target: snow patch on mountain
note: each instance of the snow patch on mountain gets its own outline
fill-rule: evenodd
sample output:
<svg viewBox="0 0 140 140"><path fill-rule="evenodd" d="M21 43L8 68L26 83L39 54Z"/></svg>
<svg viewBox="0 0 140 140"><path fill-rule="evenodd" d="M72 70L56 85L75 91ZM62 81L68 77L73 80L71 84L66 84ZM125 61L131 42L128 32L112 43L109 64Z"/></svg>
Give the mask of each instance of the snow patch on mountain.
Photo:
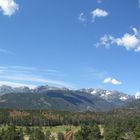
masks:
<svg viewBox="0 0 140 140"><path fill-rule="evenodd" d="M92 95L96 95L97 93L96 89L95 91L94 89L91 93Z"/></svg>
<svg viewBox="0 0 140 140"><path fill-rule="evenodd" d="M140 92L137 92L135 95L135 99L140 99Z"/></svg>
<svg viewBox="0 0 140 140"><path fill-rule="evenodd" d="M106 95L111 95L113 93L107 90L106 93Z"/></svg>
<svg viewBox="0 0 140 140"><path fill-rule="evenodd" d="M95 96L99 97L109 102L118 101L123 102L128 101L134 97L132 97L126 94L116 91L112 91L100 89L95 89L91 90L88 91L92 91L89 93Z"/></svg>
<svg viewBox="0 0 140 140"><path fill-rule="evenodd" d="M125 101L129 99L127 96L122 96L121 95L120 100Z"/></svg>

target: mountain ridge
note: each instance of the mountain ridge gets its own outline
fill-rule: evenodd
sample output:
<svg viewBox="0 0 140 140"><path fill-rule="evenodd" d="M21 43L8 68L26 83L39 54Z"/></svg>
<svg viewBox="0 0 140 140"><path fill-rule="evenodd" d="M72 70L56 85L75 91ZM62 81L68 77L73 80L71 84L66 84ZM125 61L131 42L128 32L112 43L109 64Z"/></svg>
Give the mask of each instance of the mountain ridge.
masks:
<svg viewBox="0 0 140 140"><path fill-rule="evenodd" d="M39 86L33 89L31 89L28 87L16 87L16 88L5 85L1 86L0 87L0 108L14 108L21 109L19 108L28 109L54 109L70 111L89 111L87 110L94 111L108 111L117 108L122 107L131 102L135 100L135 96L133 96L117 91L113 91L101 89L96 89L92 88L75 90L70 89L62 87L53 87L46 85L48 86Z"/></svg>

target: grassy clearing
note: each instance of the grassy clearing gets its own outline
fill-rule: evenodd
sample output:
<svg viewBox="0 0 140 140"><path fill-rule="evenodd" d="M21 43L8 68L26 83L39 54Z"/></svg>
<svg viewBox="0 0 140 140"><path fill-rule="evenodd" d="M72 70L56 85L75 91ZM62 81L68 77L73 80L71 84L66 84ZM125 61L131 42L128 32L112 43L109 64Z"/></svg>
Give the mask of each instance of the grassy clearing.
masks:
<svg viewBox="0 0 140 140"><path fill-rule="evenodd" d="M41 127L44 133L45 132L48 130L53 133L57 133L60 132L65 133L69 130L71 130L75 132L77 132L80 128L80 126L74 126L66 125L62 125L64 126L60 126L48 127L49 126L45 127ZM1 125L0 128L0 132L3 128L5 130L9 127L7 126ZM17 126L17 129L22 129L23 131L23 133L26 129L26 127ZM31 128L40 128L38 127L28 127Z"/></svg>
<svg viewBox="0 0 140 140"><path fill-rule="evenodd" d="M49 130L54 133L56 133L60 132L64 133L69 130L71 130L75 132L77 132L80 128L81 127L69 126L57 126L53 127L43 127L44 132L45 131Z"/></svg>
<svg viewBox="0 0 140 140"><path fill-rule="evenodd" d="M64 125L62 126L48 127L41 127L42 131L44 132L44 134L49 130L51 132L51 136L54 136L55 140L57 140L57 134L60 132L64 133L65 135L66 133L67 132L71 130L74 132L77 132L80 128L80 126L72 126L68 125ZM17 126L16 129L17 127L17 131L18 130L22 129L25 135L24 138L24 140L29 140L29 136L25 134L26 130L26 127ZM0 128L0 132L3 128L4 130L8 129L8 126L1 125ZM28 127L31 129L35 129L40 127Z"/></svg>

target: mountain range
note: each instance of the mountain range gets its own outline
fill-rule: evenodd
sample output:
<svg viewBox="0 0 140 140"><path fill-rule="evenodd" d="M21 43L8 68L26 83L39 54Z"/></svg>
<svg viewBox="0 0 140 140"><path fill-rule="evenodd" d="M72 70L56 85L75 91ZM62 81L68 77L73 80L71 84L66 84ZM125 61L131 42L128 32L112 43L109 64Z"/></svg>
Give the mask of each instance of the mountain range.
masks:
<svg viewBox="0 0 140 140"><path fill-rule="evenodd" d="M1 86L0 87L0 108L21 109L52 109L56 110L75 111L96 111L100 112L101 111L109 111L117 108L124 107L129 104L136 102L138 102L139 96L137 93L136 97L134 94L133 96L123 93L124 92L106 90L102 89L96 89L92 88L86 89L73 90L66 88L55 87L47 86L40 86L33 89L31 89L28 87L18 87L16 88L5 85Z"/></svg>

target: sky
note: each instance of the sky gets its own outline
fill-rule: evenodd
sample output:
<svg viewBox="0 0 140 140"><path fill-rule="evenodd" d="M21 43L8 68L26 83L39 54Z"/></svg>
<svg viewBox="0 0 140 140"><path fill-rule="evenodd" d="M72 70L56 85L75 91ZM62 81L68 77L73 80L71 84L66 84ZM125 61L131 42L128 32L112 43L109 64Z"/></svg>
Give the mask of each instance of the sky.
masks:
<svg viewBox="0 0 140 140"><path fill-rule="evenodd" d="M135 94L136 92L140 92L140 39L140 0L68 0L32 0L28 1L18 0L0 0L0 85L8 85L16 87L19 86L28 86L32 88L36 86L46 85L66 87L75 89L84 88L101 88L111 90L116 90L131 94Z"/></svg>

